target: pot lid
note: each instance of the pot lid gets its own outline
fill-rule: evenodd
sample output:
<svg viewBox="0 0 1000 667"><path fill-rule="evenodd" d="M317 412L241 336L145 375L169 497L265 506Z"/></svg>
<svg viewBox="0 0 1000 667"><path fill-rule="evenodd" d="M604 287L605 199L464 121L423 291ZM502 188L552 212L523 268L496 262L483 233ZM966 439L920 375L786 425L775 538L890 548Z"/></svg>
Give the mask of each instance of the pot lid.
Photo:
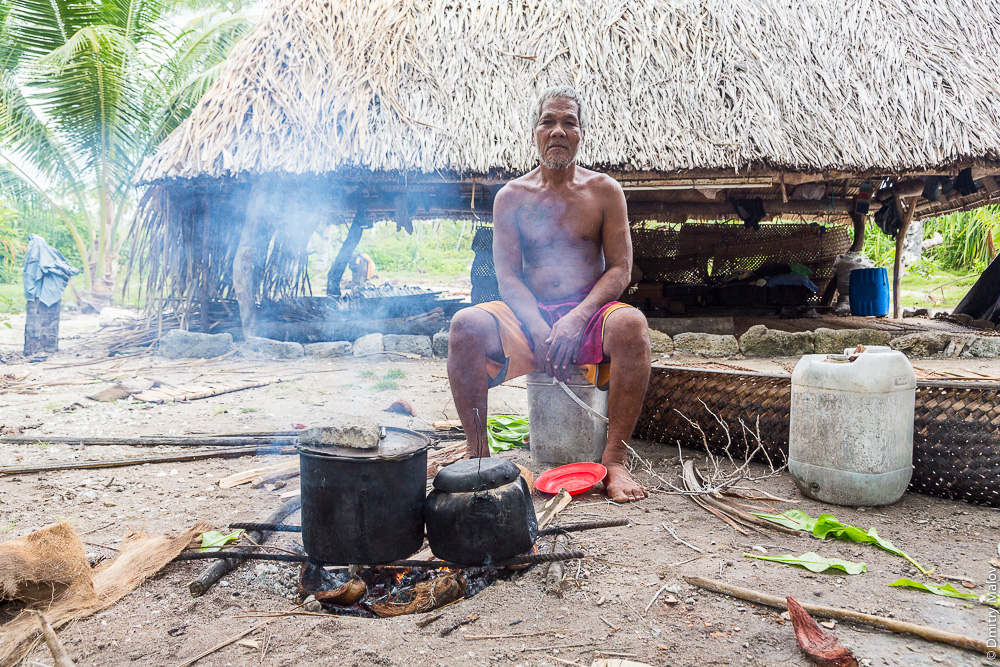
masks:
<svg viewBox="0 0 1000 667"><path fill-rule="evenodd" d="M493 489L516 480L520 473L519 468L509 460L497 458L477 458L460 461L443 468L434 478L433 485L436 490L453 493L480 491Z"/></svg>
<svg viewBox="0 0 1000 667"><path fill-rule="evenodd" d="M420 433L396 427L383 427L386 435L379 442L377 447L370 449L362 449L321 444L298 444L297 448L301 454L324 456L333 458L358 459L368 459L381 460L406 458L426 449L429 445L429 439Z"/></svg>

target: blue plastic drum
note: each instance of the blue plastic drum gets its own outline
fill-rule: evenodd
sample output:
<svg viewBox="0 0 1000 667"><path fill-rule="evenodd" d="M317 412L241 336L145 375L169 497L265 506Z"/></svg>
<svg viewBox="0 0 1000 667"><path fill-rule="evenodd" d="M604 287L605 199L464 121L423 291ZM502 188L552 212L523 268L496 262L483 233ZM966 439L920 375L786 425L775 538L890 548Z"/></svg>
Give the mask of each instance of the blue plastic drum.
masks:
<svg viewBox="0 0 1000 667"><path fill-rule="evenodd" d="M889 313L890 295L887 269L883 267L856 269L850 272L850 282L849 297L851 314L857 316L885 316Z"/></svg>

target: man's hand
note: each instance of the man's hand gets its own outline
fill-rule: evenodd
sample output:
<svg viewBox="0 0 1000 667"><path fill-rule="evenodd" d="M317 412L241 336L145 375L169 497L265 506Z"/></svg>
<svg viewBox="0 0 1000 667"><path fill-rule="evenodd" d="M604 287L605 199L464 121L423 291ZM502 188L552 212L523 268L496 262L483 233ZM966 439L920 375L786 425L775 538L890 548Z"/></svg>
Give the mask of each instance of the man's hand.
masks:
<svg viewBox="0 0 1000 667"><path fill-rule="evenodd" d="M579 350L584 330L588 321L576 312L572 311L555 323L549 336L545 341L547 349L546 360L548 374L564 382L570 378L570 366L575 364Z"/></svg>

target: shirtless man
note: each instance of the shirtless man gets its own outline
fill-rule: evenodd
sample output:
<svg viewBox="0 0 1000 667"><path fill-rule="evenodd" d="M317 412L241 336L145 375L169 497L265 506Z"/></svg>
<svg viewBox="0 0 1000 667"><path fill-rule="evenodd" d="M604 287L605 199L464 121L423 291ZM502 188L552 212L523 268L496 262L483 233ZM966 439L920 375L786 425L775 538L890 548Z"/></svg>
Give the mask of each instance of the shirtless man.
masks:
<svg viewBox="0 0 1000 667"><path fill-rule="evenodd" d="M540 166L499 190L494 203L494 260L502 300L460 310L451 323L448 371L454 401L466 435L469 456L490 456L485 430L488 387L537 369L564 381L574 363L599 387L609 383L609 429L602 461L609 471L604 481L608 497L617 502L635 501L647 496L626 469L626 446L637 420L650 375L650 347L646 320L638 310L614 301L625 290L632 270L632 250L624 194L619 184L608 176L579 167L574 163L588 124L587 107L572 87L554 87L543 92L532 112L533 144L539 152Z"/></svg>

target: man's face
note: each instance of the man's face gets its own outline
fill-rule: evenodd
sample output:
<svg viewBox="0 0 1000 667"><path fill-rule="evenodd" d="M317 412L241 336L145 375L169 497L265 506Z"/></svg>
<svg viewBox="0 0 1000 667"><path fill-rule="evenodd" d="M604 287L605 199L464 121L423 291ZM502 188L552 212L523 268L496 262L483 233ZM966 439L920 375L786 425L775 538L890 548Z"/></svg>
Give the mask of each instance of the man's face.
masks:
<svg viewBox="0 0 1000 667"><path fill-rule="evenodd" d="M573 163L584 136L584 131L580 128L577 102L563 98L553 98L543 103L537 125L534 129L533 142L538 149L541 163L548 168L558 170L566 169Z"/></svg>

